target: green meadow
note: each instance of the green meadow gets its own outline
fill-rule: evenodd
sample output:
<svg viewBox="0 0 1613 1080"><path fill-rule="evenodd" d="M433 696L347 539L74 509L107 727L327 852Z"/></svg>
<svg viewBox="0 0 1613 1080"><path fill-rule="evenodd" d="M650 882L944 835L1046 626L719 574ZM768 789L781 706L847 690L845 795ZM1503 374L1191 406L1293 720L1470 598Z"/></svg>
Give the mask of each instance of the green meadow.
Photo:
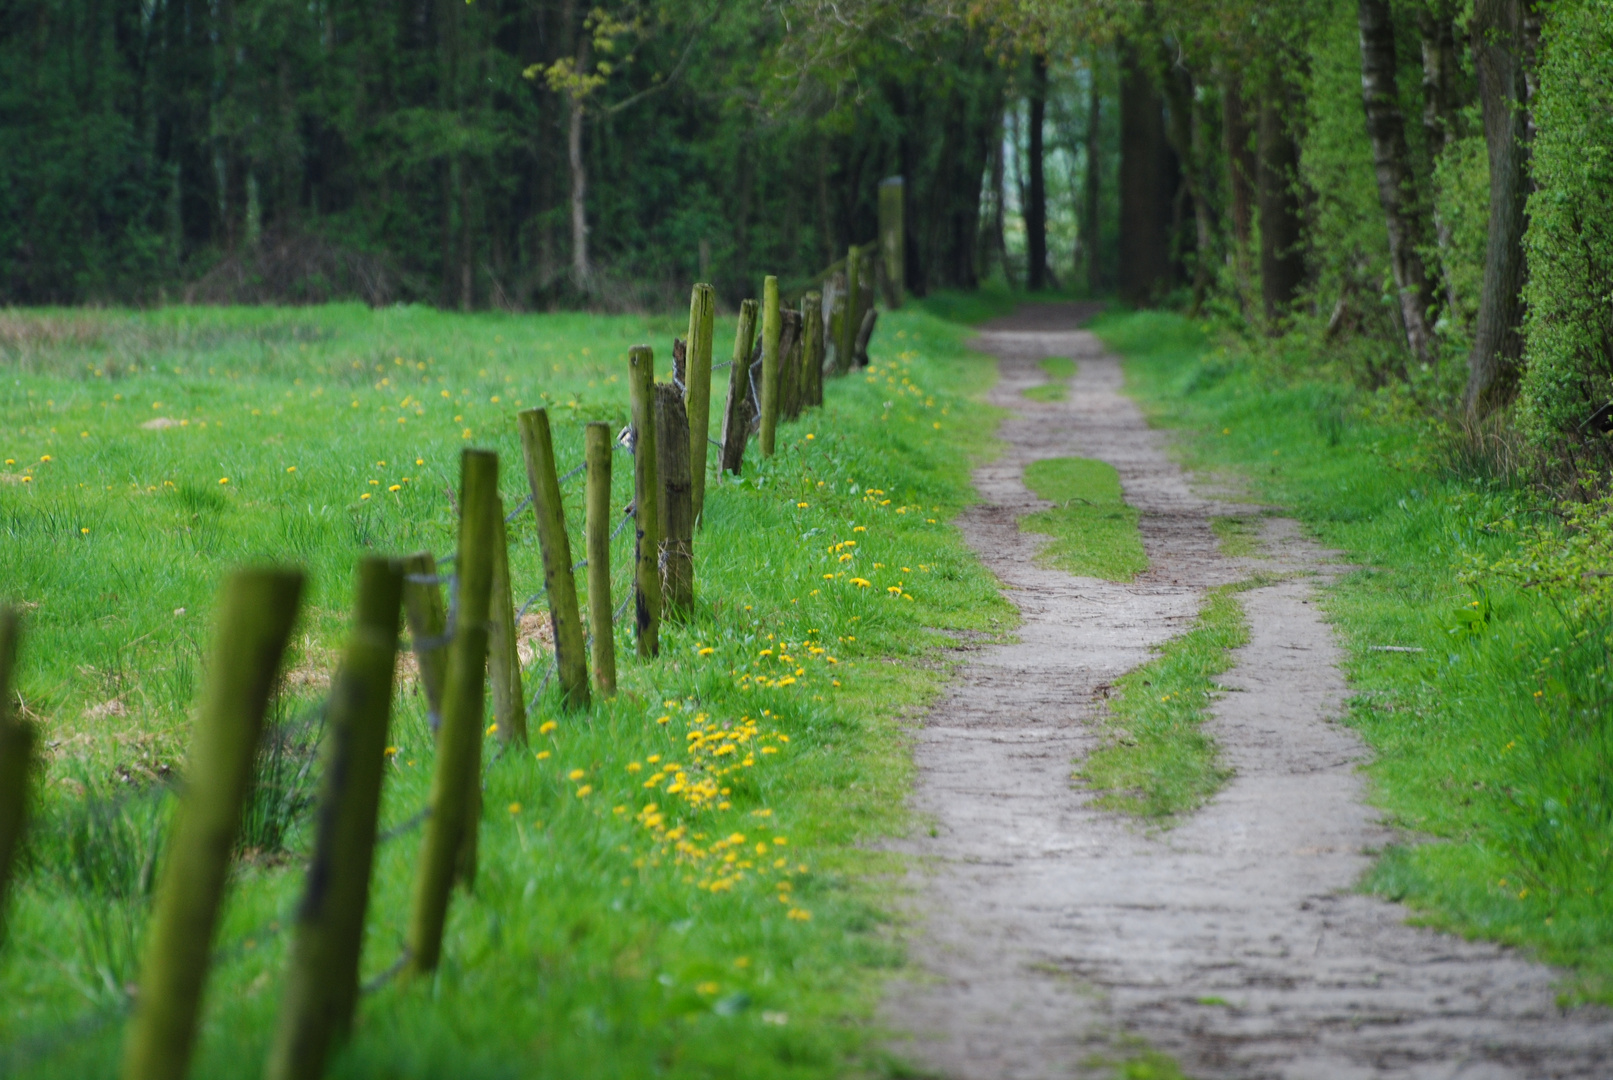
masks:
<svg viewBox="0 0 1613 1080"><path fill-rule="evenodd" d="M355 1036L331 1069L340 1077L844 1076L886 1068L868 1019L881 974L903 961L893 928L897 864L869 843L900 830L910 767L902 725L945 677L942 630L1008 631L1013 614L948 520L971 498L967 469L990 448L991 412L977 400L994 375L953 325L915 311L885 316L869 369L828 383L826 407L781 428L778 454L710 487L696 549L698 610L685 624L663 627L659 659L637 661L627 628L618 629L619 696L582 713L561 712L538 616L523 624L532 744L507 748L488 736L478 879L453 899L441 971L427 981L384 980L361 1001ZM0 1072L27 1077L107 1075L114 1070L151 891L207 653L215 591L228 567L264 561L302 565L311 578L243 833L209 983L195 1076L238 1076L260 1068L275 1014L309 835L321 695L348 625L355 560L368 553L451 552L459 450L474 445L499 451L504 505L515 509L526 490L514 415L522 407L549 407L562 470L580 462L584 421L626 422L626 347L648 340L665 366L682 318L473 315L338 306L321 308L11 311L1 320L0 591L26 610L19 692L47 747L28 848L0 960ZM400 952L420 834L407 828L425 799L435 752L406 657L394 708L380 847L365 944L364 977L383 976ZM512 576L518 605L542 583L531 511L511 523ZM631 457L616 454L613 506L630 501ZM613 549L618 604L627 594L628 534ZM581 478L564 489L575 550L581 518ZM719 319L717 361L728 356L734 325ZM721 797L690 796L706 780Z"/></svg>

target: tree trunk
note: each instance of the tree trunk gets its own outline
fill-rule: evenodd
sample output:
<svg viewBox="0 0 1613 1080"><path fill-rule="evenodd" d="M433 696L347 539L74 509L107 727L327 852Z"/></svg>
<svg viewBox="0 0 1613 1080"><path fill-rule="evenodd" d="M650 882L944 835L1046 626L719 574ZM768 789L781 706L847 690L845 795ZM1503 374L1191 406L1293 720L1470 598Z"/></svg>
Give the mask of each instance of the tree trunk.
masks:
<svg viewBox="0 0 1613 1080"><path fill-rule="evenodd" d="M1426 271L1417 247L1423 234L1407 161L1408 153L1398 95L1394 31L1388 0L1358 0L1358 18L1362 71L1362 88L1367 130L1372 145L1377 186L1388 235L1391 268L1396 286L1406 343L1417 362L1426 364L1430 357L1430 335L1425 316L1431 301Z"/></svg>
<svg viewBox="0 0 1613 1080"><path fill-rule="evenodd" d="M1260 95L1257 138L1257 181L1260 228L1260 267L1263 304L1268 333L1278 333L1298 293L1304 277L1301 206L1297 186L1298 146L1287 119L1290 103L1290 89L1280 76L1273 74Z"/></svg>
<svg viewBox="0 0 1613 1080"><path fill-rule="evenodd" d="M1146 306L1168 287L1170 278L1170 235L1173 195L1168 182L1170 174L1162 101L1133 47L1128 43L1121 45L1121 69L1120 251L1119 288L1122 301L1135 306Z"/></svg>
<svg viewBox="0 0 1613 1080"><path fill-rule="evenodd" d="M1254 134L1249 123L1247 103L1243 95L1241 75L1234 69L1224 73L1222 89L1222 131L1227 170L1227 209L1231 230L1231 263L1239 300L1247 318L1252 274L1250 254L1255 197L1254 184L1258 169L1252 146Z"/></svg>
<svg viewBox="0 0 1613 1080"><path fill-rule="evenodd" d="M585 117L582 99L571 95L569 102L568 156L570 175L570 209L572 244L572 274L574 285L585 293L589 288L592 276L588 246L588 229L586 209L587 176L582 143Z"/></svg>
<svg viewBox="0 0 1613 1080"><path fill-rule="evenodd" d="M1194 246L1191 315L1197 317L1208 290L1212 225L1202 170L1205 159L1200 143L1202 139L1195 100L1195 85L1191 74L1181 63L1172 66L1165 79L1170 114L1169 135L1181 165L1183 192L1191 203L1195 228L1193 236Z"/></svg>
<svg viewBox="0 0 1613 1080"><path fill-rule="evenodd" d="M1101 116L1101 96L1098 77L1097 57L1095 53L1090 68L1090 78L1086 148L1086 166L1081 233L1085 249L1088 294L1095 296L1102 290L1103 282L1100 254Z"/></svg>
<svg viewBox="0 0 1613 1080"><path fill-rule="evenodd" d="M1435 1L1419 13L1422 58L1423 128L1431 162L1436 168L1445 149L1455 137L1456 80L1458 65L1453 11L1447 3ZM1437 247L1440 255L1447 310L1454 316L1459 309L1458 298L1450 271L1453 243L1452 232L1449 222L1436 212L1433 221Z"/></svg>
<svg viewBox="0 0 1613 1080"><path fill-rule="evenodd" d="M1029 289L1034 292L1047 288L1047 242L1044 152L1044 131L1048 76L1047 58L1039 55L1033 61L1028 113L1027 150L1027 197L1023 213L1027 237L1027 280Z"/></svg>
<svg viewBox="0 0 1613 1080"><path fill-rule="evenodd" d="M1523 55L1523 0L1475 0L1470 28L1490 171L1489 225L1484 273L1464 403L1469 419L1475 421L1509 399L1516 383L1523 342L1521 330L1525 265L1522 243L1525 227L1526 182L1528 159L1526 100Z"/></svg>
<svg viewBox="0 0 1613 1080"><path fill-rule="evenodd" d="M1017 289L1018 283L1010 261L1006 244L1005 221L1006 178L1005 157L1006 125L1000 118L991 162L994 205L991 224L993 249L1003 271L1004 277L1011 288ZM999 116L1006 117L1006 110Z"/></svg>

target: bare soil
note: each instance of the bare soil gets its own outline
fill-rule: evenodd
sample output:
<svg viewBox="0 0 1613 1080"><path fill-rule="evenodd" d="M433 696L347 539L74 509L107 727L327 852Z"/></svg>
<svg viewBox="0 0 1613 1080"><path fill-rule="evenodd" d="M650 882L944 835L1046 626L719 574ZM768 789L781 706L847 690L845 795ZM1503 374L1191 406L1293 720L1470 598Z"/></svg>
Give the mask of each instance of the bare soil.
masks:
<svg viewBox="0 0 1613 1080"><path fill-rule="evenodd" d="M1171 1054L1196 1078L1542 1078L1613 1076L1613 1015L1604 1009L1558 1007L1559 973L1506 949L1407 926L1408 910L1353 890L1375 850L1394 839L1364 800L1362 741L1338 720L1346 693L1334 638L1315 606L1315 588L1343 567L1285 518L1262 518L1260 558L1229 559L1218 552L1209 517L1260 510L1199 496L1133 402L1123 395L1121 368L1092 335L1073 329L1087 312L1077 305L1041 305L985 327L977 346L999 357L1001 377L991 400L1015 411L1001 429L1006 452L974 476L982 502L961 519L966 534L1024 616L1016 643L973 648L954 686L916 732L918 834L903 846L916 855L913 954L919 974L891 986L882 1019L905 1036L893 1051L938 1075L965 1080L1106 1076L1145 1046ZM1276 583L1241 594L1252 628L1207 726L1236 775L1209 805L1170 831L1151 830L1096 808L1070 774L1098 738L1093 722L1107 686L1192 622L1207 588L1260 572L1278 576ZM1020 479L1030 461L1057 456L1095 457L1114 465L1139 519L1151 568L1130 585L1075 577L1034 564L1045 538L1018 531L1020 516L1046 507ZM1035 363L1045 356L1070 356L1080 365L1066 402L1031 403L1020 392L1046 379Z"/></svg>

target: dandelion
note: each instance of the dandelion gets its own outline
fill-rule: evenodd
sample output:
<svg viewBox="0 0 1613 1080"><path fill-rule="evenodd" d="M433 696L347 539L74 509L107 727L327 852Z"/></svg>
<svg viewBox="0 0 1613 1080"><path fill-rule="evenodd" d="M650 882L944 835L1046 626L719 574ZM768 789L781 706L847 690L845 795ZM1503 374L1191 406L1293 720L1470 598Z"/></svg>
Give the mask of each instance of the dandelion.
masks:
<svg viewBox="0 0 1613 1080"><path fill-rule="evenodd" d="M221 477L218 481L218 485L227 485L230 481L228 477Z"/></svg>
<svg viewBox="0 0 1613 1080"><path fill-rule="evenodd" d="M574 781L582 779L585 775L585 771L581 769L573 769L568 775L568 779Z"/></svg>
<svg viewBox="0 0 1613 1080"><path fill-rule="evenodd" d="M812 917L810 912L803 909L796 908L790 910L787 914L787 918L794 921L809 921Z"/></svg>
<svg viewBox="0 0 1613 1080"><path fill-rule="evenodd" d="M87 535L90 531L86 526L81 529L81 535Z"/></svg>
<svg viewBox="0 0 1613 1080"><path fill-rule="evenodd" d="M389 485L388 492L397 492L401 490L401 485L397 484Z"/></svg>
<svg viewBox="0 0 1613 1080"><path fill-rule="evenodd" d="M508 812L511 814L518 814L522 808L521 803L517 802L511 802L508 806Z"/></svg>
<svg viewBox="0 0 1613 1080"><path fill-rule="evenodd" d="M370 493L365 493L360 496L361 501L369 500L372 497Z"/></svg>
<svg viewBox="0 0 1613 1080"><path fill-rule="evenodd" d="M703 647L698 650L698 655L703 656L708 656L713 654L715 650L711 647Z"/></svg>
<svg viewBox="0 0 1613 1080"><path fill-rule="evenodd" d="M557 728L557 721L550 720L545 722L538 727L539 734L548 734Z"/></svg>
<svg viewBox="0 0 1613 1080"><path fill-rule="evenodd" d="M576 796L580 799L585 797L591 793L592 789L591 785L583 785L577 789Z"/></svg>
<svg viewBox="0 0 1613 1080"><path fill-rule="evenodd" d="M286 468L286 473L293 473L297 471L297 467L293 465Z"/></svg>
<svg viewBox="0 0 1613 1080"><path fill-rule="evenodd" d="M551 755L551 751L544 750L539 752L535 756L536 760L543 760L548 759Z"/></svg>
<svg viewBox="0 0 1613 1080"><path fill-rule="evenodd" d="M860 577L854 577L850 579L850 583L860 588L864 588L871 587L872 583L868 580Z"/></svg>
<svg viewBox="0 0 1613 1080"><path fill-rule="evenodd" d="M797 502L797 508L805 509L809 508L809 504L805 502Z"/></svg>

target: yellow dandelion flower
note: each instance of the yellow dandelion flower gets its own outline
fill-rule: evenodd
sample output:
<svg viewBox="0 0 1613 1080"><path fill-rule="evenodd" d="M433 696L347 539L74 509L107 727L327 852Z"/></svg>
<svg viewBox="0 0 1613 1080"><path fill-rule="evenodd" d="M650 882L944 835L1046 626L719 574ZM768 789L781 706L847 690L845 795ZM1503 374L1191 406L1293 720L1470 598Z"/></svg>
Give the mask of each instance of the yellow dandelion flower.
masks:
<svg viewBox="0 0 1613 1080"><path fill-rule="evenodd" d="M543 723L538 728L539 734L548 734L557 728L557 721L550 720Z"/></svg>
<svg viewBox="0 0 1613 1080"><path fill-rule="evenodd" d="M583 785L577 789L576 796L580 799L585 797L591 793L592 789L591 785Z"/></svg>
<svg viewBox="0 0 1613 1080"><path fill-rule="evenodd" d="M551 756L551 751L544 750L537 753L535 756L537 760L545 760Z"/></svg>
<svg viewBox="0 0 1613 1080"><path fill-rule="evenodd" d="M568 778L573 781L581 779L586 775L584 770L580 769L572 769L568 775Z"/></svg>
<svg viewBox="0 0 1613 1080"><path fill-rule="evenodd" d="M508 806L508 812L511 814L516 814L520 812L522 808L521 803L517 802L511 802Z"/></svg>

